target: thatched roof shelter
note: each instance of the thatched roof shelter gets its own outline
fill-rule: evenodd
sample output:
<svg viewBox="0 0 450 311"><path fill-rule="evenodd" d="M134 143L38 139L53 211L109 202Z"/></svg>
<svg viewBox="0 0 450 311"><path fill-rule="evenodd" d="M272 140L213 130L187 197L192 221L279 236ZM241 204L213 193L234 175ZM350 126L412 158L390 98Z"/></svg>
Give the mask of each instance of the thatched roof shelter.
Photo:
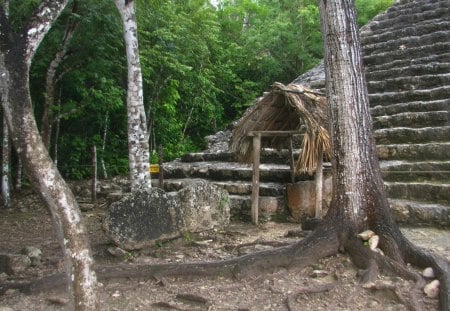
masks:
<svg viewBox="0 0 450 311"><path fill-rule="evenodd" d="M230 149L236 154L238 162L245 163L251 163L253 153L252 136L256 132L300 132L304 133L301 150L301 155L296 165L296 172L307 172L311 174L316 168L318 156L321 151L329 158L331 150L328 128L328 119L326 98L321 94L301 85L292 84L286 85L276 82L273 86L271 91L258 100L244 115L238 122L232 133ZM282 146L287 146L287 136L277 135L264 142L264 146L278 148Z"/></svg>

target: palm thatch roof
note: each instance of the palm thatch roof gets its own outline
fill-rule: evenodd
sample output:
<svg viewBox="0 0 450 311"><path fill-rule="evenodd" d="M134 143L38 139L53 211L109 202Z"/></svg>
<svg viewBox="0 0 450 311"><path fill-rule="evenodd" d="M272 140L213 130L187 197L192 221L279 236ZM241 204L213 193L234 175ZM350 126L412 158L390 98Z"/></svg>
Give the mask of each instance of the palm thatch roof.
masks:
<svg viewBox="0 0 450 311"><path fill-rule="evenodd" d="M302 151L296 165L296 173L305 172L311 173L315 170L319 153L323 152L329 158L331 150L328 128L328 119L326 98L319 93L301 85L291 84L286 86L281 83L276 82L273 86L271 91L264 96L251 107L238 122L232 133L230 148L235 154L240 163L251 163L253 154L252 136L254 132L269 131L303 131ZM264 143L265 146L275 147L286 146L288 137L274 136Z"/></svg>

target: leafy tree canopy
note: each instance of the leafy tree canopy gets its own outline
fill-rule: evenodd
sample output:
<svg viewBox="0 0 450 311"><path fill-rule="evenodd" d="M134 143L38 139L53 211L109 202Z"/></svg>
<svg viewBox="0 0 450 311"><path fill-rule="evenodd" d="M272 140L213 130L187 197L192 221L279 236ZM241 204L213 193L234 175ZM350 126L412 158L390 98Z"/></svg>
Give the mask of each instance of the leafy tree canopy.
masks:
<svg viewBox="0 0 450 311"><path fill-rule="evenodd" d="M323 56L317 0L221 0L214 6L207 0L136 0L139 37L139 46L144 82L144 95L152 151L160 144L164 147L164 160L170 160L184 153L204 148L203 137L225 128L240 116L247 107L276 81L288 83L317 64ZM98 148L99 158L103 159L110 174L127 174L127 148L125 99L126 81L126 62L120 18L111 0L75 0L76 10L70 4L43 42L34 60L30 78L36 117L40 121L45 97L45 78L48 67L60 47L66 27L75 20L78 25L67 54L57 71L56 92L58 105L52 106L52 113L58 115L61 124L58 138L58 164L65 177L82 178L89 176L90 152L92 145L102 146L105 127L107 131L105 149ZM27 22L26 16L39 5L40 0L10 0L10 17L13 27L19 28ZM363 25L379 12L390 6L394 0L356 0L359 24Z"/></svg>

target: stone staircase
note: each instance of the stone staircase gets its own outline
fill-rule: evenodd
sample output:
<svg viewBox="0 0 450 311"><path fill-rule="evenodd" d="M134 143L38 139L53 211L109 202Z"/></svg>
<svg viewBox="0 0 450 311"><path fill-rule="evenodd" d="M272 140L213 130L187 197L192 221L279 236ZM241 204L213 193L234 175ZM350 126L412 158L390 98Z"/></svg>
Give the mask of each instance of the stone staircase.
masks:
<svg viewBox="0 0 450 311"><path fill-rule="evenodd" d="M230 195L230 203L232 219L250 220L252 181L252 165L240 164L234 161L234 155L228 151L228 140L230 136L229 130L225 135L220 135L223 141L215 142L204 152L187 154L177 160L163 164L164 180L164 190L169 191L176 191L197 179L205 179L227 190ZM288 160L287 150L262 149L260 171L260 193L259 206L261 218L266 219L285 220L288 216L286 200L286 184L291 183L291 175ZM311 175L296 176L296 181L312 179ZM216 149L217 143L222 144L226 149ZM217 134L208 138L217 140ZM154 185L158 185L158 180L153 178Z"/></svg>
<svg viewBox="0 0 450 311"><path fill-rule="evenodd" d="M427 223L450 226L450 123L449 118L450 96L450 1L446 0L399 1L384 13L379 15L361 30L361 35L372 116L382 173L393 210L398 221L413 224ZM187 155L179 160L165 164L164 173L166 178L164 186L167 190L179 188L183 182L189 182L189 178L205 178L227 189L231 193L233 215L250 215L251 167L235 163L222 140L222 149ZM261 176L261 206L264 215L274 215L281 216L286 214L285 184L290 182L287 155L267 150L262 155ZM323 63L297 79L293 83L308 85L313 88L323 90L324 86ZM300 176L299 180L308 180L309 176Z"/></svg>
<svg viewBox="0 0 450 311"><path fill-rule="evenodd" d="M391 203L399 218L410 223L430 222L438 224L450 224L450 122L449 118L450 98L450 2L434 0L423 1L401 1L379 16L362 30L361 35L373 122L383 176Z"/></svg>

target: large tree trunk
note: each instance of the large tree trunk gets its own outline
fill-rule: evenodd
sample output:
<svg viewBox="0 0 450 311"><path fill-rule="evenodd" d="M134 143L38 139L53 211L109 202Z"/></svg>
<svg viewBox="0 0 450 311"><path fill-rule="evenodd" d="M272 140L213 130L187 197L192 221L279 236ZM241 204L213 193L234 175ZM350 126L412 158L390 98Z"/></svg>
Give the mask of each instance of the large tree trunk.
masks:
<svg viewBox="0 0 450 311"><path fill-rule="evenodd" d="M396 271L403 271L406 262L422 267L431 266L435 269L441 284L440 298L442 310L448 310L449 285L448 262L435 258L416 247L406 239L393 219L382 180L373 133L369 102L354 4L354 0L338 0L332 1L320 0L319 5L322 31L324 38L326 84L326 92L331 123L330 130L332 145L333 194L327 219L337 227L341 246L348 251L357 266L367 271L363 276L363 281L371 281L376 278L378 271L386 262L382 261L375 252L368 252L354 236L367 228L373 230L380 238L379 248L393 261Z"/></svg>
<svg viewBox="0 0 450 311"><path fill-rule="evenodd" d="M85 228L83 224L80 211L74 196L54 165L41 139L33 113L29 87L29 72L31 61L36 50L43 38L68 2L64 0L54 1L47 0L42 2L38 9L32 17L26 29L19 34L12 33L8 25L8 20L2 5L0 9L1 29L0 44L0 77L8 76L6 83L8 90L8 100L2 103L15 148L24 165L33 186L42 195L48 206L52 215L59 240L64 253L67 265L67 272L70 288L74 295L74 307L78 310L95 310L98 306L95 290L96 286L96 275L92 268L93 262Z"/></svg>
<svg viewBox="0 0 450 311"><path fill-rule="evenodd" d="M339 0L337 1L320 1L322 30L324 36L325 54L326 92L329 107L330 127L330 133L332 141L333 190L332 205L336 206L335 211L343 221L342 226L360 232L366 229L375 223L379 214L390 215L389 207L381 176L373 133L366 82L360 49L359 36L353 4L351 0Z"/></svg>
<svg viewBox="0 0 450 311"><path fill-rule="evenodd" d="M128 137L129 163L131 187L132 191L142 188L150 188L151 184L149 168L149 143L145 110L143 102L143 89L141 67L139 57L136 16L135 15L135 6L133 0L114 0L121 17L123 23L125 44L126 48L128 72L127 107L128 123Z"/></svg>

